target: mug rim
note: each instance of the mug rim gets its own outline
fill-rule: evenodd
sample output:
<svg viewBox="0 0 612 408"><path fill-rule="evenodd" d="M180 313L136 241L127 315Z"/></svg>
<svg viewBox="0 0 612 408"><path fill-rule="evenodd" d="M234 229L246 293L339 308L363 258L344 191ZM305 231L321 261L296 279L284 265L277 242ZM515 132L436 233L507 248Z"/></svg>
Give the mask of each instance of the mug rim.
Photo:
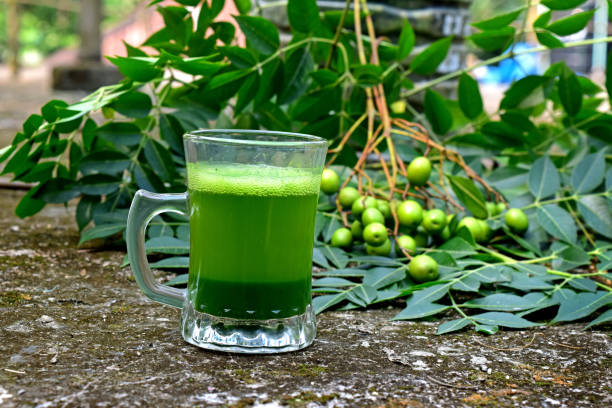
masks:
<svg viewBox="0 0 612 408"><path fill-rule="evenodd" d="M183 135L183 141L206 142L211 142L224 144L278 147L327 147L328 143L326 139L317 136L293 132L245 129L201 129L193 131L187 132ZM281 140L256 140L251 137L257 136L275 137ZM284 138L288 140L282 140Z"/></svg>

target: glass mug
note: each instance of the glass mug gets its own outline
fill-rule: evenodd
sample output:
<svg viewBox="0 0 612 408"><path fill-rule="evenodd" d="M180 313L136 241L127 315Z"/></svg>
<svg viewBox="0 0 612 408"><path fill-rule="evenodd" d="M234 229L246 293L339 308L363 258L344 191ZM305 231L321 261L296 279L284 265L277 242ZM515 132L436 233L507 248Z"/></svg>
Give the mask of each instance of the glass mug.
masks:
<svg viewBox="0 0 612 408"><path fill-rule="evenodd" d="M156 194L139 189L130 207L127 225L127 241L128 255L136 281L145 294L153 300L182 309L181 330L186 341L202 348L241 353L273 353L297 350L312 344L316 331L316 323L311 301L311 277L314 225L321 175L327 150L327 140L318 137L300 134L251 130L202 130L185 134L184 139L187 168L188 192L177 194ZM147 262L144 238L147 224L156 215L169 211L188 215L190 226L190 257L187 289L172 288L156 282Z"/></svg>

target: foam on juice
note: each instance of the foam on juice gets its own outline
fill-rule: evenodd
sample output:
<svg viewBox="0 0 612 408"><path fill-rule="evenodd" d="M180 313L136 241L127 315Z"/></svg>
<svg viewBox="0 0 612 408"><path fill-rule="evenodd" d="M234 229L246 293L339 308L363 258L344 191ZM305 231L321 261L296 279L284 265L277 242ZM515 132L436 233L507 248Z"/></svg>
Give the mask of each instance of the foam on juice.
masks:
<svg viewBox="0 0 612 408"><path fill-rule="evenodd" d="M221 194L260 196L301 196L319 193L320 174L311 169L284 167L279 167L264 165L230 164L187 163L188 177L188 188L192 190Z"/></svg>

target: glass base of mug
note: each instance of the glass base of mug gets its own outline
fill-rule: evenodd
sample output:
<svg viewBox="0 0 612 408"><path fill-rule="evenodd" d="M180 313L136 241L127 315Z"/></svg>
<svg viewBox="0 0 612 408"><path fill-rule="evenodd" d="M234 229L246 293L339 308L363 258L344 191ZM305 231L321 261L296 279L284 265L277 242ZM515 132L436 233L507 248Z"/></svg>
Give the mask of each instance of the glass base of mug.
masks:
<svg viewBox="0 0 612 408"><path fill-rule="evenodd" d="M304 314L280 319L258 320L248 320L214 316L196 311L191 303L186 301L182 314L182 330L183 338L189 343L205 349L228 352L252 354L268 354L295 351L309 346L314 340L316 332L316 321L312 305L308 305Z"/></svg>

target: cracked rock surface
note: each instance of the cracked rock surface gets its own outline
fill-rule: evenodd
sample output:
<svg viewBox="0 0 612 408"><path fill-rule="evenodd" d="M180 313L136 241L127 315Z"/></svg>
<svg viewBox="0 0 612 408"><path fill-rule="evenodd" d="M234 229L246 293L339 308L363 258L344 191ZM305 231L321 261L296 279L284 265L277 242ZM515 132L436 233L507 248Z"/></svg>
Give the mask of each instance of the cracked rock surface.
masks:
<svg viewBox="0 0 612 408"><path fill-rule="evenodd" d="M564 325L521 331L507 331L488 337L468 331L436 337L437 322L388 322L398 309L322 313L318 318L318 334L314 345L301 352L269 356L249 356L203 351L184 342L179 332L180 311L148 301L133 282L129 268L120 268L124 253L106 248L79 249L72 209L51 205L33 219L19 220L12 213L22 193L0 189L0 315L0 407L18 407L248 406L331 407L379 406L398 407L511 406L544 407L612 407L612 342L610 326L584 332L581 325Z"/></svg>

